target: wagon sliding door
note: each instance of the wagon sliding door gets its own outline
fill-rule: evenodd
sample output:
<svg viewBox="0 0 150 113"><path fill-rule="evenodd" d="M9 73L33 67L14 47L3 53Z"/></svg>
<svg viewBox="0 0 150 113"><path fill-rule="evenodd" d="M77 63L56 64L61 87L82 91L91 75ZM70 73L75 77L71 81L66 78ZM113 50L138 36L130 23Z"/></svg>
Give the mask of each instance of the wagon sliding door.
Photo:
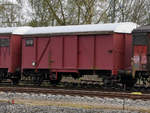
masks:
<svg viewBox="0 0 150 113"><path fill-rule="evenodd" d="M49 49L50 41L49 43L47 42L51 39L48 37L43 37L39 38L35 37L34 38L32 37L30 38L24 38L23 42L22 57L23 61L22 59L22 67L25 68L31 68L35 69L34 68L42 69L46 69L50 68L48 67L49 61L48 57L49 53ZM36 64L36 66L33 65L33 62L37 63Z"/></svg>
<svg viewBox="0 0 150 113"><path fill-rule="evenodd" d="M51 64L51 68L54 69L60 69L62 70L67 69L71 70L72 69L76 69L77 65L77 36L54 36L56 37L51 37L50 53Z"/></svg>
<svg viewBox="0 0 150 113"><path fill-rule="evenodd" d="M112 35L92 35L90 36L79 36L79 67L80 69L84 69L93 70L93 69L100 70L111 70L112 68L112 48L113 40Z"/></svg>
<svg viewBox="0 0 150 113"><path fill-rule="evenodd" d="M35 45L36 43L35 51L35 59L37 63L38 67L38 68L43 69L49 69L50 68L49 65L49 47L51 43L51 41L50 37L43 37L39 38L36 38L36 39Z"/></svg>
<svg viewBox="0 0 150 113"><path fill-rule="evenodd" d="M78 41L79 45L79 53L78 51L79 55L79 69L88 70L86 69L90 70L88 69L93 69L94 67L93 68L94 64L94 36L92 35L90 36L79 36L79 43Z"/></svg>
<svg viewBox="0 0 150 113"><path fill-rule="evenodd" d="M36 62L35 55L36 42L36 38L23 38L22 41L22 68L24 69L26 69L30 68L28 69L32 68L31 69L36 67L32 66L32 62Z"/></svg>
<svg viewBox="0 0 150 113"><path fill-rule="evenodd" d="M96 57L96 64L95 62L96 66L96 69L101 70L112 70L113 66L113 39L112 35L97 35L96 37L96 41L95 46L96 46L95 48L97 49L95 50L96 52L95 56L96 55L95 59Z"/></svg>
<svg viewBox="0 0 150 113"><path fill-rule="evenodd" d="M8 68L10 63L10 38L8 37L0 37L0 68Z"/></svg>
<svg viewBox="0 0 150 113"><path fill-rule="evenodd" d="M63 57L62 58L63 50L63 37L59 36L54 36L56 37L51 37L51 41L49 53L50 67L52 69L61 69L63 66L63 59L62 61Z"/></svg>

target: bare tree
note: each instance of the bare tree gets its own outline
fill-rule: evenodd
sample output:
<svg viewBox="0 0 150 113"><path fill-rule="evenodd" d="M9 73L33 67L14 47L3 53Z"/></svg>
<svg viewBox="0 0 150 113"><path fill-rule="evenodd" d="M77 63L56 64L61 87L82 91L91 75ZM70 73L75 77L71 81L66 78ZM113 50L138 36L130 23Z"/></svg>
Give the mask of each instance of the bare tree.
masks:
<svg viewBox="0 0 150 113"><path fill-rule="evenodd" d="M116 22L123 22L127 21L128 23L128 21L133 22L140 24L146 24L148 23L149 13L150 10L148 9L150 6L150 5L146 5L149 4L149 0L116 0L115 9L115 17L114 17ZM110 20L108 21L111 22L112 17L113 16L109 13L112 12L112 8L111 7L113 6L110 6L110 8L107 13ZM110 0L112 1L114 0Z"/></svg>
<svg viewBox="0 0 150 113"><path fill-rule="evenodd" d="M106 10L108 10L108 6L106 1L102 0L54 0L56 1L50 0L41 0L37 2L36 0L28 0L31 7L33 11L32 22L31 20L30 24L37 24L34 26L39 26L56 25L61 25L80 24L85 24L98 23L101 21L103 21L103 18L106 17ZM42 22L48 22L48 23L44 23ZM49 23L50 21L52 23ZM43 16L44 15L46 16Z"/></svg>
<svg viewBox="0 0 150 113"><path fill-rule="evenodd" d="M20 21L21 17L20 6L17 4L11 3L13 2L6 1L2 1L0 5L1 9L0 7L0 26L17 26L21 25L21 19Z"/></svg>
<svg viewBox="0 0 150 113"><path fill-rule="evenodd" d="M150 4L149 0L25 0L16 0L16 4L12 4L11 2L5 2L5 6L0 0L0 22L1 26L17 26L21 25L40 26L45 26L64 25L68 25L87 24L100 23L121 22L135 22L141 25L144 24L149 24L150 22Z"/></svg>

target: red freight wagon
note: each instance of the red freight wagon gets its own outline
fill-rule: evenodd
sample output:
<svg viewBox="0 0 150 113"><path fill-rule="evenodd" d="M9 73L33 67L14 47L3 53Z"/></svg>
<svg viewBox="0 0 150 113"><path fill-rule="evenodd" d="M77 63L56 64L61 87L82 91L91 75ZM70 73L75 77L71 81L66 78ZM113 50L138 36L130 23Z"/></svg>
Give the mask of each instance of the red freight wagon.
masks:
<svg viewBox="0 0 150 113"><path fill-rule="evenodd" d="M21 40L18 41L18 39L14 37L12 39L11 35L13 31L13 30L17 29L13 27L9 28L8 27L6 28L0 28L0 79L1 81L7 79L11 79L16 81L16 79L19 80L19 75L17 74L18 72L21 68L21 59L18 58L21 57L21 56L22 55L17 53L21 53Z"/></svg>
<svg viewBox="0 0 150 113"><path fill-rule="evenodd" d="M38 77L35 79L44 78L51 79L53 78L58 79L62 75L68 75L72 74L75 77L80 77L80 75L90 75L95 74L100 75L117 75L118 70L122 69L126 69L130 67L131 49L132 42L131 35L132 29L136 28L136 24L132 23L115 23L113 24L108 24L86 25L63 26L53 27L45 27L31 28L26 30L22 29L26 32L24 32L21 30L14 32L14 36L22 37L22 71L25 76L32 76L33 78Z"/></svg>

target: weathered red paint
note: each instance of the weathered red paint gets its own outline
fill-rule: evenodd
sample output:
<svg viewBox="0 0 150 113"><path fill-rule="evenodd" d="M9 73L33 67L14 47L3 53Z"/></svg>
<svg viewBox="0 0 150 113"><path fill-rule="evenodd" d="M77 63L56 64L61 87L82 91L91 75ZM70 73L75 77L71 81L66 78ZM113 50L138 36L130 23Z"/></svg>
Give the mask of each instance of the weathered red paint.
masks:
<svg viewBox="0 0 150 113"><path fill-rule="evenodd" d="M35 47L36 49L36 39L34 38L33 37L34 45L30 47L31 46L26 46L25 43L25 38L22 38L22 61L21 65L22 63L22 68L27 68L31 69L36 68L32 66L32 62L35 61L37 56L36 57L36 52L37 54Z"/></svg>
<svg viewBox="0 0 150 113"><path fill-rule="evenodd" d="M94 54L93 56L94 50L93 52L94 48L94 36L93 35L89 36L90 35L86 36L79 36L79 69L93 69L93 65L94 61L93 63L94 59Z"/></svg>
<svg viewBox="0 0 150 113"><path fill-rule="evenodd" d="M118 70L120 69L124 69L124 59L125 51L124 53L125 49L125 41L124 34L114 34L113 37L114 38L113 43L113 74L116 75Z"/></svg>
<svg viewBox="0 0 150 113"><path fill-rule="evenodd" d="M65 70L66 69L70 69L78 67L77 66L77 36L70 36L72 37L68 36L64 36L63 51L64 54L62 55L64 56L63 59L64 63L63 61L64 65Z"/></svg>
<svg viewBox="0 0 150 113"><path fill-rule="evenodd" d="M50 59L50 68L53 69L51 68L56 69L63 69L63 47L64 47L62 43L63 41L63 37L62 36L58 37L59 36L55 37L51 37L50 52L49 51L50 57L49 61Z"/></svg>
<svg viewBox="0 0 150 113"><path fill-rule="evenodd" d="M129 70L130 68L131 70L131 64L132 50L132 35L130 34L126 34L124 35L125 37L125 52L124 63L125 69Z"/></svg>
<svg viewBox="0 0 150 113"><path fill-rule="evenodd" d="M8 47L0 47L0 68L7 68L7 70L10 64L10 46ZM4 35L0 36L0 39L3 38L9 39L9 41L11 37L8 35L2 36Z"/></svg>
<svg viewBox="0 0 150 113"><path fill-rule="evenodd" d="M21 37L16 35L12 35L10 41L10 62L8 72L12 73L17 72L15 71L21 68Z"/></svg>
<svg viewBox="0 0 150 113"><path fill-rule="evenodd" d="M38 43L36 43L36 66L35 66L37 71L38 67L39 66L44 55L45 55L48 48L50 41L50 37L47 42L40 55L38 55L39 51L38 53L38 44L37 46ZM35 41L37 42L37 40ZM39 47L39 49L40 49L40 48ZM37 57L38 57L38 58L37 59Z"/></svg>
<svg viewBox="0 0 150 113"><path fill-rule="evenodd" d="M114 53L113 48L113 35L97 35L96 38L96 58L95 56L96 60L95 58L96 62L96 69L101 70L112 70L113 68L113 51Z"/></svg>

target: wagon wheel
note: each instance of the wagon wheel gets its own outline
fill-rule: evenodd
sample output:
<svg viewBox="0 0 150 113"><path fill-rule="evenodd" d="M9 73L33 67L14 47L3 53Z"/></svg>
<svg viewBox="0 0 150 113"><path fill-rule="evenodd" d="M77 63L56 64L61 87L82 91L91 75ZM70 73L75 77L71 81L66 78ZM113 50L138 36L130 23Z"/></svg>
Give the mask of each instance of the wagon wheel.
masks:
<svg viewBox="0 0 150 113"><path fill-rule="evenodd" d="M56 85L59 84L62 78L62 75L60 74L57 75L57 79L56 76L55 72L54 74L53 72L50 76L50 82L52 85Z"/></svg>
<svg viewBox="0 0 150 113"><path fill-rule="evenodd" d="M12 84L15 85L17 85L19 83L19 79L17 78L12 78L11 81L12 79Z"/></svg>
<svg viewBox="0 0 150 113"><path fill-rule="evenodd" d="M33 84L40 86L42 84L44 77L43 79L43 75L34 75L32 79L33 79Z"/></svg>
<svg viewBox="0 0 150 113"><path fill-rule="evenodd" d="M135 77L139 80L138 81L139 86L143 86L140 88L148 88L150 85L150 75L146 73L141 73L139 74Z"/></svg>
<svg viewBox="0 0 150 113"><path fill-rule="evenodd" d="M142 77L141 80L143 83L143 87L145 88L149 87L150 82L149 77Z"/></svg>
<svg viewBox="0 0 150 113"><path fill-rule="evenodd" d="M15 85L19 84L20 78L21 80L21 76L20 72L16 72L14 76L14 77L11 78L12 84Z"/></svg>

